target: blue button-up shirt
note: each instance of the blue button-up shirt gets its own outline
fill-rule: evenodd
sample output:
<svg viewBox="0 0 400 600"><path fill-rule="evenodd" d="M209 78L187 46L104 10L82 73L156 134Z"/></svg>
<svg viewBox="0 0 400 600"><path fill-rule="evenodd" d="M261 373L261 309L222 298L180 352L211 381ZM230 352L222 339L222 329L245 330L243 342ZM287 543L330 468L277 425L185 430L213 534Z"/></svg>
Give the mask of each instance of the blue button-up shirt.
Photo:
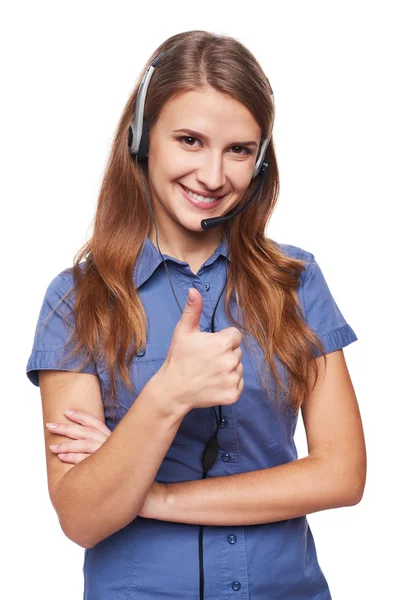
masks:
<svg viewBox="0 0 400 600"><path fill-rule="evenodd" d="M313 536L306 516L275 522L242 526L203 526L204 600L225 600L230 597L243 600L330 600L331 596L326 579L318 562ZM158 599L199 600L199 570L198 525L162 521L138 517L129 524L84 552L84 600L153 600ZM206 477L219 477L271 467L296 460L298 456L293 438L298 418L289 411L277 415L273 400L264 393L257 375L257 364L264 359L261 349L253 338L248 353L242 340L242 356L244 388L238 402L223 406L223 424L218 436L219 455ZM122 382L117 380L118 418L112 421L108 405L104 407L107 426L112 430L124 416L149 379L159 370L167 355L172 335L181 314L172 293L164 263L155 245L147 238L133 273L134 280L147 314L148 336L146 347L139 350L131 365L131 372L135 393L128 392ZM306 259L309 263L301 278L297 293L307 322L319 336L327 354L356 341L357 337L340 312L313 254L293 245L279 244L282 251L292 257ZM38 369L57 369L64 352L63 347L69 333L61 317L71 309L71 301L61 303L42 329L43 320L73 284L72 269L65 269L50 282L45 294L26 371L31 382L38 386ZM186 414L156 476L157 481L165 483L202 479L201 457L206 443L216 429L215 413L211 408L194 408ZM203 306L200 323L200 331L210 331L212 313L225 282L228 247L224 240L194 275L187 263L164 254L174 289L183 310L190 288L195 286L202 296ZM105 366L93 362L84 371L98 374L104 399L110 385ZM224 309L225 289L215 314L215 332L231 326ZM67 363L64 369L73 370L78 361ZM232 304L233 316L239 317Z"/></svg>

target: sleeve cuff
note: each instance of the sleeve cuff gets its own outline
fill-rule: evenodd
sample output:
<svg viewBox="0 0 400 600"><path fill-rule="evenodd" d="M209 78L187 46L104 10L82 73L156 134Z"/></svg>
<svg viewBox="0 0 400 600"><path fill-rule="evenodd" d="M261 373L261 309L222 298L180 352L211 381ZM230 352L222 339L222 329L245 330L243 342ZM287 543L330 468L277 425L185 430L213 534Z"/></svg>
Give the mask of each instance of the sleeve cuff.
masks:
<svg viewBox="0 0 400 600"><path fill-rule="evenodd" d="M328 353L335 351L350 344L351 343L358 340L358 339L353 329L347 324L332 332L319 336L323 345L325 352ZM315 352L317 357L321 356L320 352L315 349Z"/></svg>
<svg viewBox="0 0 400 600"><path fill-rule="evenodd" d="M86 373L97 374L97 370L93 364L88 364L84 369L78 370L79 361L66 362L60 367L60 363L63 357L63 353L59 351L34 351L30 357L26 369L26 374L29 380L35 385L39 387L39 383L38 370L53 370L72 371Z"/></svg>

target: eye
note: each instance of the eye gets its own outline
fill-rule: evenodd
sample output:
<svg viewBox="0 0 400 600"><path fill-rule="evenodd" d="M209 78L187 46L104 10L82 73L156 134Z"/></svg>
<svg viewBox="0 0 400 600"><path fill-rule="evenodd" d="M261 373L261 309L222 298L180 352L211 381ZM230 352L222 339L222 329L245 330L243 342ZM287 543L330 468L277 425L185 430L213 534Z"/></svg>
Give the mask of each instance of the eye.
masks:
<svg viewBox="0 0 400 600"><path fill-rule="evenodd" d="M200 141L196 138L191 136L182 136L178 138L178 141L189 140L195 140ZM191 144L185 144L191 146L193 145Z"/></svg>
<svg viewBox="0 0 400 600"><path fill-rule="evenodd" d="M250 149L246 147L238 146L232 146L232 148L238 148L243 150L244 152L244 154L253 154L253 151ZM233 152L235 153L233 154L243 154L241 153Z"/></svg>
<svg viewBox="0 0 400 600"><path fill-rule="evenodd" d="M241 152L233 152L233 154L242 155L249 155L253 154L253 151L249 148L236 145L237 146L233 146L230 148L240 149L243 151ZM178 138L178 142L179 141L190 140L200 141L199 139L192 136L182 136ZM186 142L187 141L183 142L187 145L194 147L194 145L189 143L188 145Z"/></svg>

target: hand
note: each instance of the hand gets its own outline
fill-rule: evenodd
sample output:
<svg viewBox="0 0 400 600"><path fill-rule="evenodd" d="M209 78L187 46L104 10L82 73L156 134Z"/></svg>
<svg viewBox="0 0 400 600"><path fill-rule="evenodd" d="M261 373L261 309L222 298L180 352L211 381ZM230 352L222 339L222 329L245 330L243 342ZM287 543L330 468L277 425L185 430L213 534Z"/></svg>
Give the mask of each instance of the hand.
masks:
<svg viewBox="0 0 400 600"><path fill-rule="evenodd" d="M175 405L183 412L187 412L194 408L203 408L218 405L229 405L235 403L239 398L244 387L243 372L243 366L241 362L242 352L240 346L242 339L242 334L236 327L230 327L215 333L201 332L199 326L203 306L201 294L193 287L194 300L192 304L186 303L185 308L174 330L169 350L164 363L159 371L162 382L162 388L169 391L165 396L169 402L173 399Z"/></svg>
<svg viewBox="0 0 400 600"><path fill-rule="evenodd" d="M98 418L88 413L78 409L74 414L63 414L74 423L55 423L56 427L48 427L49 431L68 437L76 441L69 441L58 444L58 448L50 448L63 462L77 464L89 456L97 450L111 434L111 430Z"/></svg>

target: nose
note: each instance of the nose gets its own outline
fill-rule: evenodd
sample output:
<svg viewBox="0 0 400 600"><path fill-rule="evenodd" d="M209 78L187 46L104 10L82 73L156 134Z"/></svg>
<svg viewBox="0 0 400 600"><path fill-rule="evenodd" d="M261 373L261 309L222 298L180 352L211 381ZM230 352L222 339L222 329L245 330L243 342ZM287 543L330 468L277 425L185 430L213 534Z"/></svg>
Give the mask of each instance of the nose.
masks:
<svg viewBox="0 0 400 600"><path fill-rule="evenodd" d="M203 153L201 165L197 171L197 179L209 192L217 192L225 186L226 178L224 171L224 165L223 158L218 151L213 152Z"/></svg>

